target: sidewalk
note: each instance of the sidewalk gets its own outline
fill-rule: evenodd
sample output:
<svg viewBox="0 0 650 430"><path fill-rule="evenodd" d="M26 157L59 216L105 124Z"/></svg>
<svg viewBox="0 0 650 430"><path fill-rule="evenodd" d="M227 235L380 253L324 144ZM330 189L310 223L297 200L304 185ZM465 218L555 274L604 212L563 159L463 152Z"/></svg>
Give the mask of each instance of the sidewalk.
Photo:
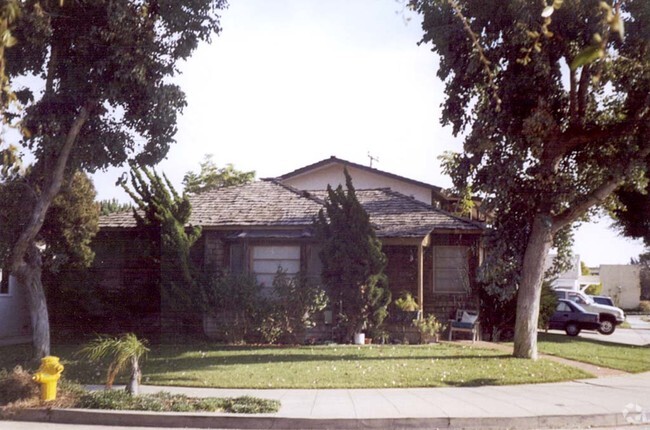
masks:
<svg viewBox="0 0 650 430"><path fill-rule="evenodd" d="M524 429L557 428L619 427L643 423L650 426L650 371L642 374L607 377L559 383L526 385L444 388L383 389L293 390L208 389L192 388L143 386L141 391L147 393L165 391L197 397L234 397L246 395L282 401L279 413L254 415L204 413L195 414L74 410L29 411L16 419L95 425L258 429L275 428L288 429L429 428L452 429L500 429L509 428ZM637 430L646 426L634 426Z"/></svg>

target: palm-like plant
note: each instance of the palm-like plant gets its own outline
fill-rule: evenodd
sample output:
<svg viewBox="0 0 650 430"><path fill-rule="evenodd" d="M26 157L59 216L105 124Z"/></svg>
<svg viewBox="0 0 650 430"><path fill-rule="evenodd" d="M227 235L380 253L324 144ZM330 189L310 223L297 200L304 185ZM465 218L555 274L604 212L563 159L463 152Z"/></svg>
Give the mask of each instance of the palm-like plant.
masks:
<svg viewBox="0 0 650 430"><path fill-rule="evenodd" d="M109 357L110 361L107 373L106 388L111 388L117 375L130 364L131 370L131 374L129 382L126 387L126 391L133 395L137 395L139 391L139 386L141 379L141 372L139 361L149 350L146 346L146 340L141 341L134 333L127 333L119 337L99 336L82 348L79 352L91 361L99 361Z"/></svg>

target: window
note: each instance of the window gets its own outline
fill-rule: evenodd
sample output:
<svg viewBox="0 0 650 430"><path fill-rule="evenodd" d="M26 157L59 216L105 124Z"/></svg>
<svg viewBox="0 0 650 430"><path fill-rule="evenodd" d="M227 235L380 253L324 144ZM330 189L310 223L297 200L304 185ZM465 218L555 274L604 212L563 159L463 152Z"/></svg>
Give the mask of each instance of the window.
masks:
<svg viewBox="0 0 650 430"><path fill-rule="evenodd" d="M468 247L454 246L439 246L433 248L433 263L434 267L433 274L433 291L438 292L465 293L469 288L468 259Z"/></svg>
<svg viewBox="0 0 650 430"><path fill-rule="evenodd" d="M569 305L564 302L559 302L557 306L556 311L561 312L571 312L572 310Z"/></svg>
<svg viewBox="0 0 650 430"><path fill-rule="evenodd" d="M9 272L5 269L0 269L0 295L8 295L9 293Z"/></svg>
<svg viewBox="0 0 650 430"><path fill-rule="evenodd" d="M245 250L243 244L233 244L230 248L230 269L233 274L243 274L245 270L244 257L244 252Z"/></svg>
<svg viewBox="0 0 650 430"><path fill-rule="evenodd" d="M300 246L254 246L252 249L252 271L255 275L258 283L266 287L271 287L275 276L279 268L283 269L289 275L296 275L300 270Z"/></svg>

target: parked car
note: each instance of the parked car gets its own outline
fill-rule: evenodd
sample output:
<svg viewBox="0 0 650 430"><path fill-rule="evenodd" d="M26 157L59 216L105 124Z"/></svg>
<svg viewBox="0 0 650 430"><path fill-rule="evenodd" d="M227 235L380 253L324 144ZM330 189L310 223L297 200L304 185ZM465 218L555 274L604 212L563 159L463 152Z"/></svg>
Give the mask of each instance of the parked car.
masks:
<svg viewBox="0 0 650 430"><path fill-rule="evenodd" d="M599 296L589 295L593 300L595 302L599 304L616 307L611 297L605 296Z"/></svg>
<svg viewBox="0 0 650 430"><path fill-rule="evenodd" d="M574 290L570 290L556 289L555 292L558 298L561 299L569 300L579 305L589 312L593 312L599 314L600 326L598 330L601 334L608 335L612 334L615 330L616 326L625 321L625 314L620 308L616 307L597 303L589 296L580 291Z"/></svg>
<svg viewBox="0 0 650 430"><path fill-rule="evenodd" d="M577 336L583 330L597 330L600 326L599 315L596 313L588 312L582 307L576 303L569 300L560 299L554 313L549 320L549 329L564 330L568 336Z"/></svg>

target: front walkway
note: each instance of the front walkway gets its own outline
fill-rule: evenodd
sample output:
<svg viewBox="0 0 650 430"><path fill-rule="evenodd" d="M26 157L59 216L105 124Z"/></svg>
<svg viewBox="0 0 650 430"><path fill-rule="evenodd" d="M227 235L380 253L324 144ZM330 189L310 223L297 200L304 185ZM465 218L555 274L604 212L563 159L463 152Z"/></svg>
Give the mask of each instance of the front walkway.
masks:
<svg viewBox="0 0 650 430"><path fill-rule="evenodd" d="M14 419L30 421L43 421L92 425L260 429L276 428L291 429L431 428L450 429L499 429L510 428L525 429L615 427L619 428L633 424L650 424L650 372L639 374L607 377L558 383L503 386L389 389L257 390L229 389L212 389L145 386L142 391L148 393L163 391L197 397L236 397L245 395L278 400L282 403L280 411L273 414L245 415L208 413L194 414L73 410L36 410L26 411Z"/></svg>

